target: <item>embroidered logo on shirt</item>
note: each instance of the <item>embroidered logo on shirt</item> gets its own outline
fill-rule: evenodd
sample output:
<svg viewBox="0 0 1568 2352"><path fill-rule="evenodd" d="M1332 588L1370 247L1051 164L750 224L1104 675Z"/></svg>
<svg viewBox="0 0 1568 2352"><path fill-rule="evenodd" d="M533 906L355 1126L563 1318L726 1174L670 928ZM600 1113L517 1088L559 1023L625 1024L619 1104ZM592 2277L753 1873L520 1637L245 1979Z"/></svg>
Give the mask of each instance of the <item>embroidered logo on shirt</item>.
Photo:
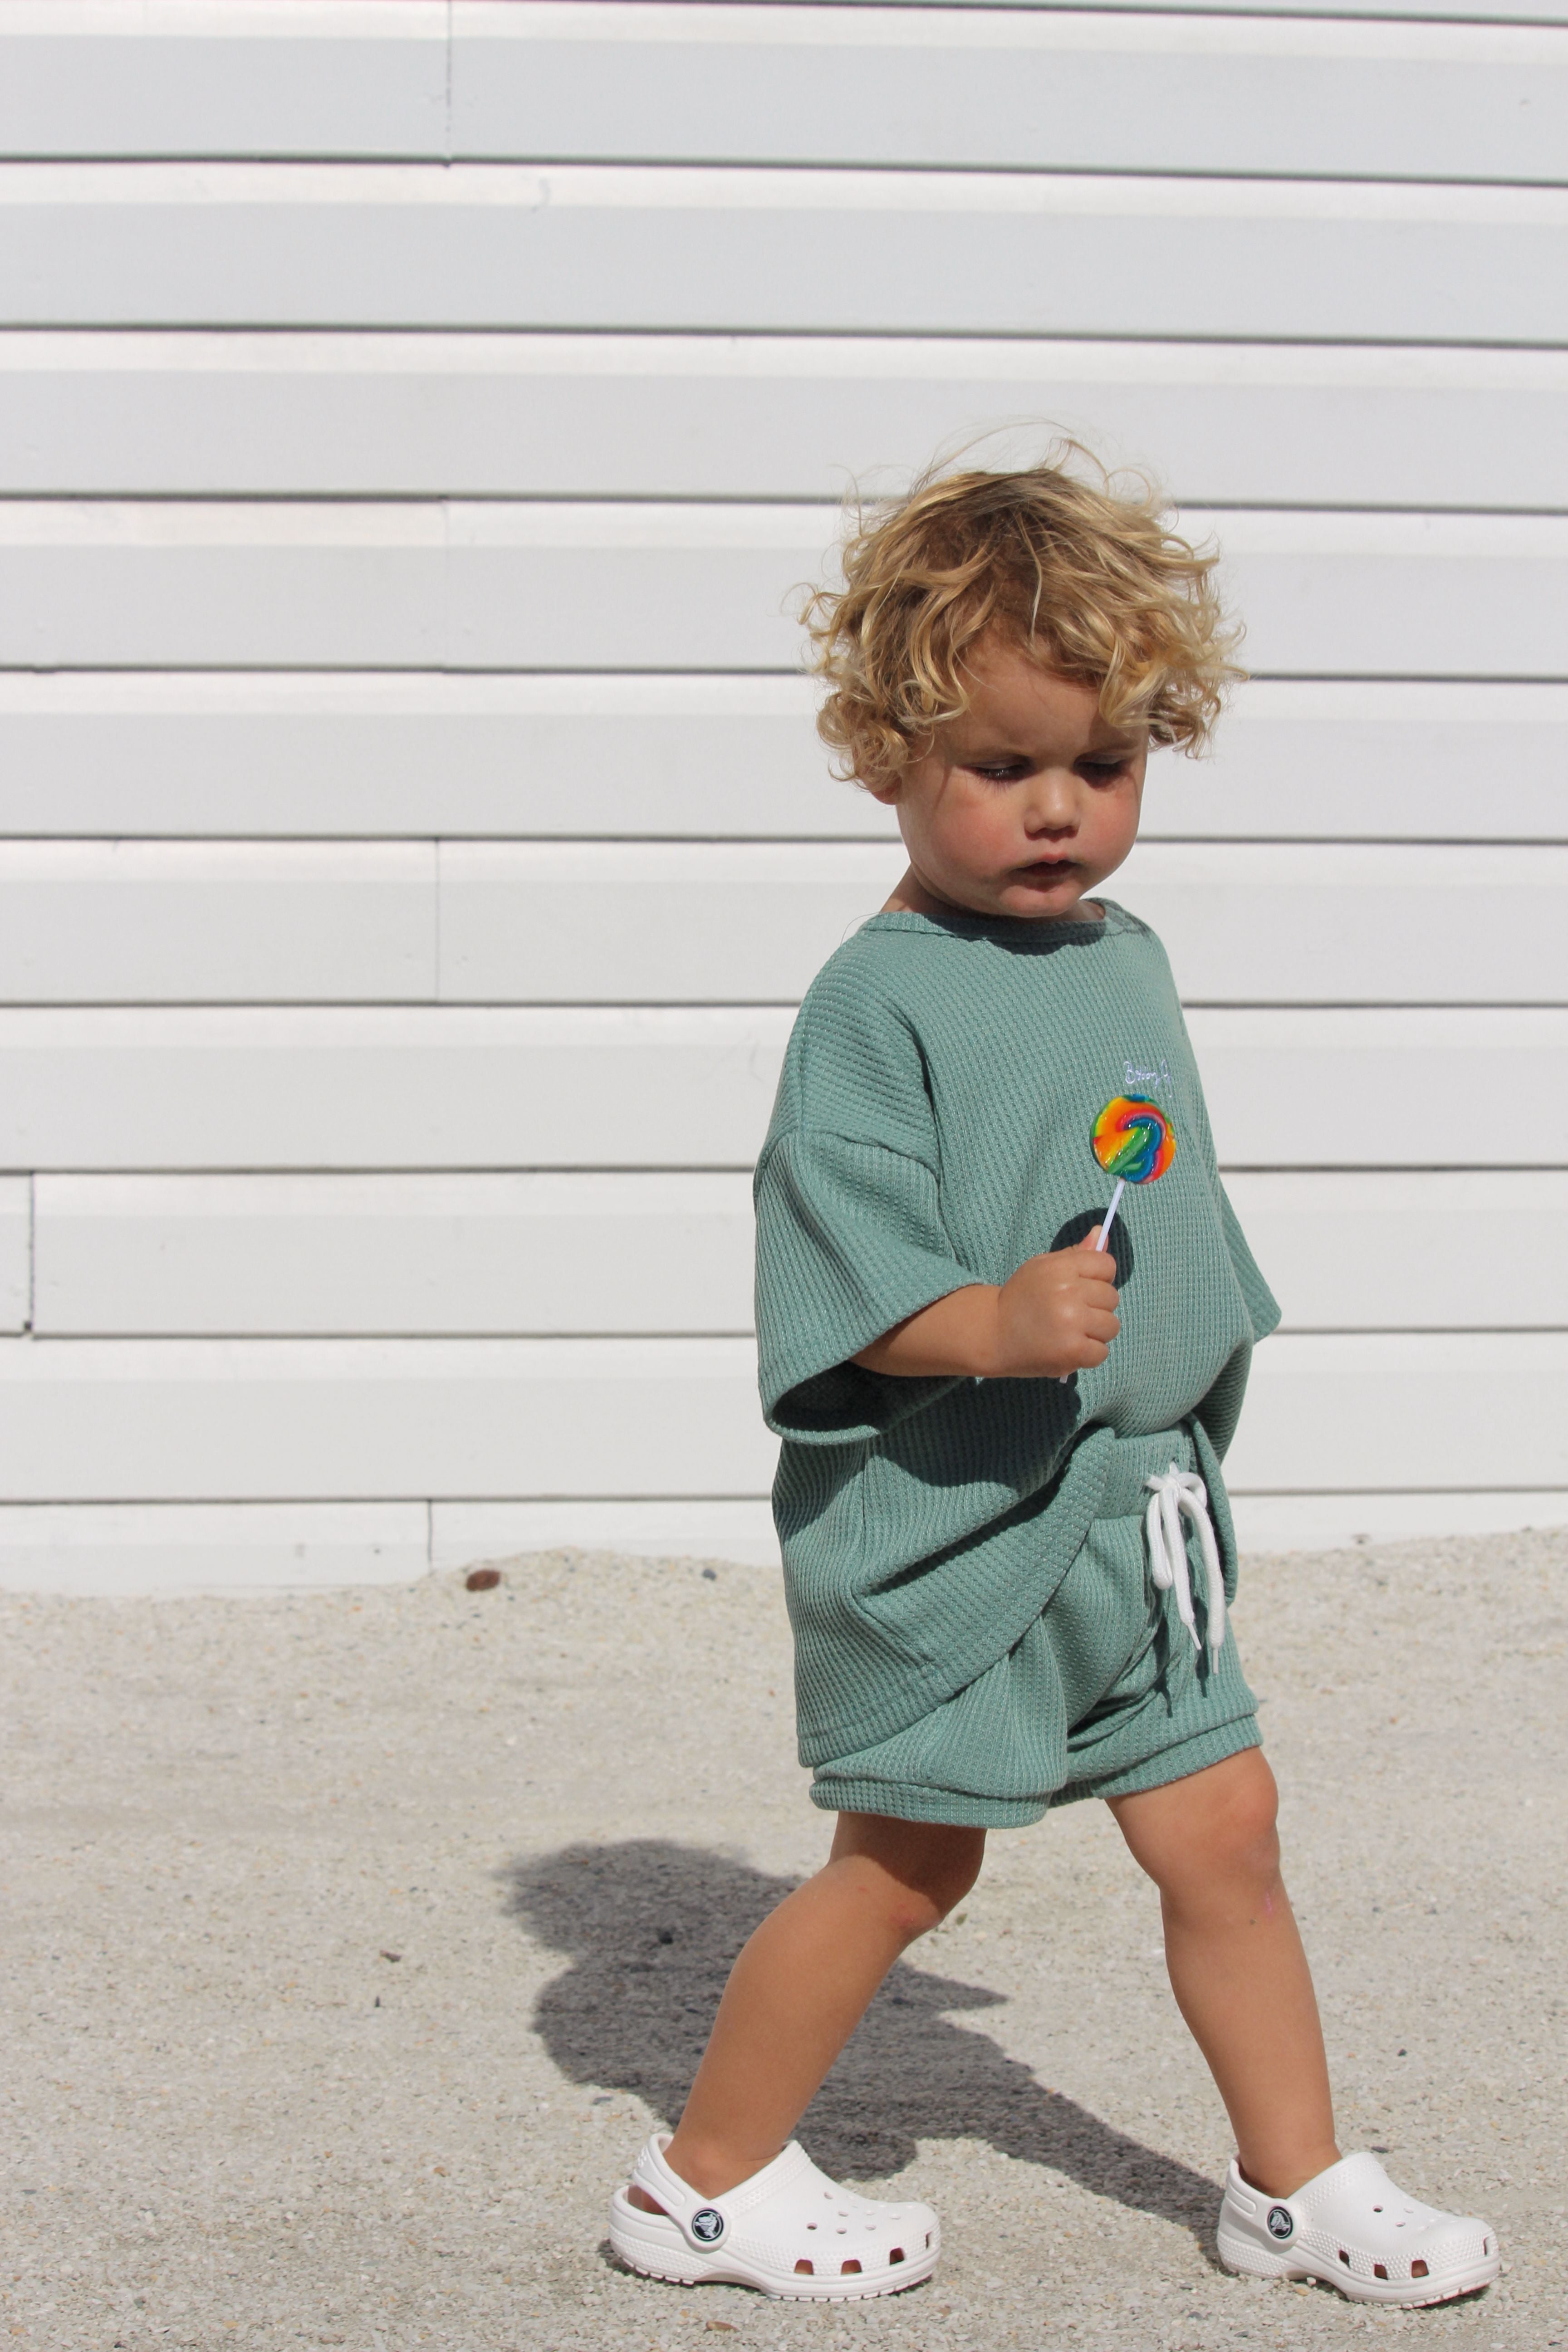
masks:
<svg viewBox="0 0 1568 2352"><path fill-rule="evenodd" d="M1135 1094L1151 1095L1172 1086L1171 1076L1165 1057L1162 1056L1157 1068L1142 1067L1130 1059L1124 1062L1124 1076L1128 1092Z"/></svg>

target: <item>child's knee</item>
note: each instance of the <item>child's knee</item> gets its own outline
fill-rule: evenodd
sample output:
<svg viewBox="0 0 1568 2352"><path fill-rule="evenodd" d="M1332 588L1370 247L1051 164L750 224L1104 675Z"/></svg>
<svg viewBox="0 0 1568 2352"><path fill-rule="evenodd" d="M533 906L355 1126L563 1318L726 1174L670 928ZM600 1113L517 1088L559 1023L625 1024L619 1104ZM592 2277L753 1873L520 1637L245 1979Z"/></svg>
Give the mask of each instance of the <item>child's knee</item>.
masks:
<svg viewBox="0 0 1568 2352"><path fill-rule="evenodd" d="M1278 1791L1271 1774L1266 1769L1229 1792L1208 1826L1208 1842L1215 1863L1236 1874L1271 1879L1279 1872L1280 1849L1278 1827Z"/></svg>
<svg viewBox="0 0 1568 2352"><path fill-rule="evenodd" d="M834 1858L856 1856L875 1865L897 1931L906 1943L936 1927L973 1888L979 1875L984 1851L984 1831L952 1825L900 1822L883 1817L840 1815Z"/></svg>
<svg viewBox="0 0 1568 2352"><path fill-rule="evenodd" d="M1169 1890L1180 1900L1203 1899L1224 1891L1229 1900L1268 1905L1279 1884L1280 1869L1277 1790L1271 1773L1258 1757L1256 1769L1237 1771L1222 1792L1197 1814L1189 1850L1178 1862Z"/></svg>
<svg viewBox="0 0 1568 2352"><path fill-rule="evenodd" d="M1258 1750L1251 1750L1194 1777L1152 1792L1148 1800L1123 1801L1116 1806L1121 1828L1138 1862L1166 1895L1178 1896L1243 1880L1268 1886L1278 1879L1280 1857L1278 1830L1278 1793L1271 1771Z"/></svg>
<svg viewBox="0 0 1568 2352"><path fill-rule="evenodd" d="M919 1884L920 1889L936 1915L929 1924L939 1925L973 1889L980 1874L984 1851L984 1832L938 1826L925 1852Z"/></svg>

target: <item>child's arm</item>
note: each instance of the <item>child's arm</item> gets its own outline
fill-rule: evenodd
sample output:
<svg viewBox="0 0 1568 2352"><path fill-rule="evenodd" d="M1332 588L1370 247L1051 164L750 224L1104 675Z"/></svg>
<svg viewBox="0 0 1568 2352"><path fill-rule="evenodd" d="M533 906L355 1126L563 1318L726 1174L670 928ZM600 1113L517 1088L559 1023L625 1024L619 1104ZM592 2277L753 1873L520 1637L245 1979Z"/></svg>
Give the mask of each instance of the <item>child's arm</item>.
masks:
<svg viewBox="0 0 1568 2352"><path fill-rule="evenodd" d="M1076 1248L1032 1256L1003 1286L972 1285L952 1292L910 1317L857 1354L854 1362L872 1371L910 1377L1049 1378L1100 1365L1120 1328L1114 1257L1095 1249L1098 1227Z"/></svg>

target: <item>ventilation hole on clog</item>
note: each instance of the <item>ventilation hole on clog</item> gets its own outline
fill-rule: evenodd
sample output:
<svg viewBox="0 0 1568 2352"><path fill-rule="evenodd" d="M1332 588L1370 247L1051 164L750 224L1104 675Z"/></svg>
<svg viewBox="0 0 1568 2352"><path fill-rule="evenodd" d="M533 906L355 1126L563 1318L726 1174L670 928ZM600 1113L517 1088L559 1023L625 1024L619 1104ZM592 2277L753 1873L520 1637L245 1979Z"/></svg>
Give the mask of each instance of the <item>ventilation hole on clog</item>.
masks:
<svg viewBox="0 0 1568 2352"><path fill-rule="evenodd" d="M1425 2260L1418 2258L1412 2262L1410 2269L1412 2278L1425 2279L1428 2274L1428 2265Z"/></svg>
<svg viewBox="0 0 1568 2352"><path fill-rule="evenodd" d="M931 2237L930 2231L925 2234L925 2249L929 2251L931 2242Z"/></svg>
<svg viewBox="0 0 1568 2352"><path fill-rule="evenodd" d="M1384 2210L1381 2204L1374 2204L1373 2210L1376 2213L1380 2213Z"/></svg>
<svg viewBox="0 0 1568 2352"><path fill-rule="evenodd" d="M795 2263L795 2273L802 2275L815 2275L815 2266L811 2260L805 2258L801 2258Z"/></svg>
<svg viewBox="0 0 1568 2352"><path fill-rule="evenodd" d="M1387 2266L1380 2263L1375 2263L1373 2266L1373 2276L1380 2280L1386 2281L1388 2277Z"/></svg>
<svg viewBox="0 0 1568 2352"><path fill-rule="evenodd" d="M841 2263L841 2275L851 2274L860 2274L862 2266L858 2260L851 2258Z"/></svg>
<svg viewBox="0 0 1568 2352"><path fill-rule="evenodd" d="M1492 2249L1489 2238L1483 2238L1483 2252L1487 2257L1491 2254Z"/></svg>
<svg viewBox="0 0 1568 2352"><path fill-rule="evenodd" d="M1342 2264L1347 2267L1351 2266L1351 2258L1347 2251L1342 2247L1338 2251L1338 2258Z"/></svg>
<svg viewBox="0 0 1568 2352"><path fill-rule="evenodd" d="M889 2250L888 2258L889 2265L903 2263L906 2258L903 2247L894 2247Z"/></svg>
<svg viewBox="0 0 1568 2352"><path fill-rule="evenodd" d="M815 2231L818 2225L815 2222L810 2222L805 2225L809 2231Z"/></svg>

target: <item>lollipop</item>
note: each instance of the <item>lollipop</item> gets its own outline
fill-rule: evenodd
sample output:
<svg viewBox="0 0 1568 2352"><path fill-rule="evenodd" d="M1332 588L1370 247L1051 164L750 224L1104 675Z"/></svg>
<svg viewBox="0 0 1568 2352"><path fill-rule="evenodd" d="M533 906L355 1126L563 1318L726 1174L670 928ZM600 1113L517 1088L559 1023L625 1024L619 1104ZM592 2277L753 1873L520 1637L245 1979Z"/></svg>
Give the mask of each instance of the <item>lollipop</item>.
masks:
<svg viewBox="0 0 1568 2352"><path fill-rule="evenodd" d="M1176 1140L1166 1115L1154 1101L1141 1097L1116 1097L1104 1106L1091 1130L1091 1146L1100 1166L1117 1180L1096 1247L1103 1251L1125 1185L1151 1183L1164 1174L1175 1158Z"/></svg>

